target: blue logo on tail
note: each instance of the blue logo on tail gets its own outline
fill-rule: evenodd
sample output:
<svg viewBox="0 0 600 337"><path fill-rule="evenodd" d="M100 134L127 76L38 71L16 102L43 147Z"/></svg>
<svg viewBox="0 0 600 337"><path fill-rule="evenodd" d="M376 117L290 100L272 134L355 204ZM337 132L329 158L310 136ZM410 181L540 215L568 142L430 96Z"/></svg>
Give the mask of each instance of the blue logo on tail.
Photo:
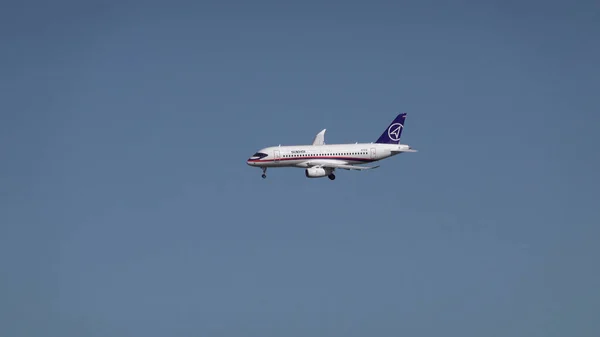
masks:
<svg viewBox="0 0 600 337"><path fill-rule="evenodd" d="M406 117L406 113L402 113L397 116L383 133L375 143L394 144L399 144L402 131L404 127Z"/></svg>

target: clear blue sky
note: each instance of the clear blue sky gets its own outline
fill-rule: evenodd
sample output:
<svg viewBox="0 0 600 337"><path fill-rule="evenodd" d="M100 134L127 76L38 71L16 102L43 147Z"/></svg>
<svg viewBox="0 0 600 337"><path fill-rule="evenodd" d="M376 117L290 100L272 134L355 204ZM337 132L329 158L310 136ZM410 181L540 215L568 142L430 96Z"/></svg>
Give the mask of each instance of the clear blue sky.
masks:
<svg viewBox="0 0 600 337"><path fill-rule="evenodd" d="M600 158L598 154L600 117L600 6L597 1L469 2L416 1L372 2L150 2L134 0L109 2L33 1L3 3L0 13L0 161L0 336L158 336L503 336L600 336L599 310ZM374 141L398 112L408 112L402 140L421 151L385 160L379 169L367 172L341 171L335 181L306 179L300 169L270 170L266 181L244 161L259 148L280 144L307 144L325 127L327 143Z"/></svg>

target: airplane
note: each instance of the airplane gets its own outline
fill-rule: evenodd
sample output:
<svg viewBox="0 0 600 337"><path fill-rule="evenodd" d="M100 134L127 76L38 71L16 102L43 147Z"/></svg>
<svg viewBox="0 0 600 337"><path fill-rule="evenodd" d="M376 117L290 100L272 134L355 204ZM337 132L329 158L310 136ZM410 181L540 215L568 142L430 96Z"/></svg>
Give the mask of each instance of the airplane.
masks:
<svg viewBox="0 0 600 337"><path fill-rule="evenodd" d="M266 179L267 168L281 168L285 167L304 168L306 178L318 178L327 177L331 180L335 180L335 169L354 170L368 170L377 168L380 166L361 166L360 164L376 162L405 152L418 152L407 145L400 143L400 138L405 125L406 113L400 113L388 126L375 143L335 144L325 144L325 128L314 137L312 145L274 146L261 149L250 157L247 161L247 165L260 168L264 171L261 178Z"/></svg>

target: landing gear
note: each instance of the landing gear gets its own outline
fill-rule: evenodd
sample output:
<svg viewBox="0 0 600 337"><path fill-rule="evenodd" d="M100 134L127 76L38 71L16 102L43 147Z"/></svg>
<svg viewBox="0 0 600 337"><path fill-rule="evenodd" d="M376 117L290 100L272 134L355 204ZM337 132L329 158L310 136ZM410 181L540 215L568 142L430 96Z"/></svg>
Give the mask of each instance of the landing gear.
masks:
<svg viewBox="0 0 600 337"><path fill-rule="evenodd" d="M263 169L262 167L263 175L262 173L262 177L264 180L267 176L266 173L267 169L265 166Z"/></svg>
<svg viewBox="0 0 600 337"><path fill-rule="evenodd" d="M329 175L328 174L328 178L333 181L333 179L334 181L336 177L333 173Z"/></svg>

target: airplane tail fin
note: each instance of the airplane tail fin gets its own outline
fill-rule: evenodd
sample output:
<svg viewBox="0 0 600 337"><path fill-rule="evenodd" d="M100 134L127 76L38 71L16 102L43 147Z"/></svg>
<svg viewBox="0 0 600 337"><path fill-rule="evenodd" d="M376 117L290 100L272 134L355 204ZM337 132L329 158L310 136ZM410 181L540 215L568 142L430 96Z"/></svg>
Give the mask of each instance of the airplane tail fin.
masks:
<svg viewBox="0 0 600 337"><path fill-rule="evenodd" d="M402 113L396 116L396 117L384 132L380 136L376 143L393 144L399 144L402 131L403 130L406 117L407 113Z"/></svg>

